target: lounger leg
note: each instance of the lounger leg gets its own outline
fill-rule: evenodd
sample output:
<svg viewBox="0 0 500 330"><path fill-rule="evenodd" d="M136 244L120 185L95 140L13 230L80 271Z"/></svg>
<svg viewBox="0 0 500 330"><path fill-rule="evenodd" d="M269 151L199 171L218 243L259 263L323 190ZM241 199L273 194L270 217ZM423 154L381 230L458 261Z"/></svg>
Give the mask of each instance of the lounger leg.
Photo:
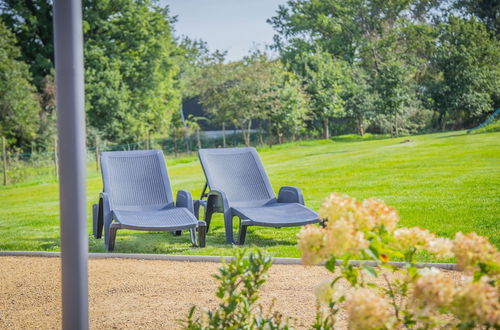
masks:
<svg viewBox="0 0 500 330"><path fill-rule="evenodd" d="M238 245L243 245L245 241L247 229L248 226L240 223L239 233L238 238Z"/></svg>
<svg viewBox="0 0 500 330"><path fill-rule="evenodd" d="M99 200L99 204L94 204L93 207L93 225L94 233L93 233L95 238L98 239L102 238L103 228L103 202L101 197Z"/></svg>
<svg viewBox="0 0 500 330"><path fill-rule="evenodd" d="M206 222L206 232L210 231L209 230L211 220L213 213L213 209L214 209L213 205L212 200L209 200L205 209L204 221Z"/></svg>
<svg viewBox="0 0 500 330"><path fill-rule="evenodd" d="M111 225L109 229L109 236L107 246L106 245L107 251L112 251L114 250L116 235L116 233L119 228L116 226Z"/></svg>
<svg viewBox="0 0 500 330"><path fill-rule="evenodd" d="M98 231L98 212L99 212L98 208L98 204L93 204L92 207L92 211L93 229L93 235L97 240L99 234Z"/></svg>
<svg viewBox="0 0 500 330"><path fill-rule="evenodd" d="M226 210L224 213L224 218L226 237L226 242L229 244L235 244L233 236L233 215L231 211L232 210Z"/></svg>
<svg viewBox="0 0 500 330"><path fill-rule="evenodd" d="M190 228L190 235L191 241L194 247L197 247L196 234L196 228L192 228L191 230Z"/></svg>
<svg viewBox="0 0 500 330"><path fill-rule="evenodd" d="M195 201L194 202L194 214L197 219L199 219L199 212L200 206L200 202L201 201L197 200Z"/></svg>
<svg viewBox="0 0 500 330"><path fill-rule="evenodd" d="M203 221L199 221L198 226L198 236L199 242L198 246L201 248L205 247L206 245L206 232L207 226L205 222Z"/></svg>

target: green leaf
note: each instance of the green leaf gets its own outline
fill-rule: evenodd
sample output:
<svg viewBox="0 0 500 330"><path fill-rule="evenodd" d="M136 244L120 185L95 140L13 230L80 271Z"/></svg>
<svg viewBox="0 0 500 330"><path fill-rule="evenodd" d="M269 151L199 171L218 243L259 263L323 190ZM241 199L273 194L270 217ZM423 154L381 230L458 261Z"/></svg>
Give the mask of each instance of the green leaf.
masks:
<svg viewBox="0 0 500 330"><path fill-rule="evenodd" d="M366 265L361 266L363 267L363 268L366 272L374 277L378 277L378 275L376 271L373 267Z"/></svg>
<svg viewBox="0 0 500 330"><path fill-rule="evenodd" d="M336 263L336 259L333 255L325 264L325 268L329 270L329 271L333 273L335 271Z"/></svg>

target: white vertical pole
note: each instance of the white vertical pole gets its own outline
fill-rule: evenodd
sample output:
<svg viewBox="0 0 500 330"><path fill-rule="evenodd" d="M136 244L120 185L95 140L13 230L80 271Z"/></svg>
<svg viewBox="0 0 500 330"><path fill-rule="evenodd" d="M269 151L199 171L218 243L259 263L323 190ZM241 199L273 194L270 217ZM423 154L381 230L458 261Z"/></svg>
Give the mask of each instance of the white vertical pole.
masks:
<svg viewBox="0 0 500 330"><path fill-rule="evenodd" d="M61 227L62 291L62 305L63 329L72 329L77 330L88 329L88 271L87 267L88 247L86 216L86 168L84 100L83 57L82 11L81 0L54 0L54 30L57 103L59 154L59 176Z"/></svg>

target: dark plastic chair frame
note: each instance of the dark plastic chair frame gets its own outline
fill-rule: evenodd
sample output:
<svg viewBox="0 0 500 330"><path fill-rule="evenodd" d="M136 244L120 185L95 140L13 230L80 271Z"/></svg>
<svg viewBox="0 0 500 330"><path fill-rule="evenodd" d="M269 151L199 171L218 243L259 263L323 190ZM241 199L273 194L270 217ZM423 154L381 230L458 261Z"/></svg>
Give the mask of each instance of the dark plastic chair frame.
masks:
<svg viewBox="0 0 500 330"><path fill-rule="evenodd" d="M245 241L248 226L259 226L280 228L285 227L302 226L308 224L320 222L317 213L304 206L304 198L302 192L299 188L291 186L283 186L279 191L277 199L273 190L256 149L248 147L249 148L200 149L198 153L201 164L206 178L206 182L200 200L195 202L195 213L198 214L200 205L205 208L205 214L204 219L207 225L208 232L213 213L223 213L225 226L226 240L227 244L235 244L242 245ZM236 209L239 207L251 207L255 205L255 201L250 200L243 202L238 202L236 207L228 198L225 192L218 188L215 183L216 181L210 168L208 157L210 154L223 155L232 155L250 152L255 162L259 173L265 185L269 198L265 201L259 201L259 207L270 207L274 205L289 204L299 204L310 213L310 218L305 218L301 221L287 222L285 218L284 221L277 223L267 222L257 222L247 217ZM233 217L237 216L240 220L238 238L237 242L234 240L233 229Z"/></svg>
<svg viewBox="0 0 500 330"><path fill-rule="evenodd" d="M148 150L144 151L127 151L105 152L101 153L101 169L103 181L103 191L99 197L99 204L93 204L93 236L98 239L102 237L103 229L105 238L104 243L107 251L112 251L115 245L116 233L118 229L128 229L146 231L167 231L172 232L177 236L181 235L181 230L189 230L192 244L196 247L205 247L206 231L206 223L203 221L199 221L195 215L194 204L192 197L189 191L183 190L178 191L175 203L174 205L172 192L164 157L162 151L158 150ZM151 156L156 155L159 163L162 180L161 184L165 190L167 199L162 204L153 208L149 207L143 208L139 205L130 206L136 211L163 211L175 208L186 208L192 215L192 219L196 219L196 223L191 222L184 225L170 226L166 222L164 227L131 226L120 223L115 214L116 210L110 197L110 179L108 163L110 157L132 157ZM196 239L196 229L198 230L199 242Z"/></svg>

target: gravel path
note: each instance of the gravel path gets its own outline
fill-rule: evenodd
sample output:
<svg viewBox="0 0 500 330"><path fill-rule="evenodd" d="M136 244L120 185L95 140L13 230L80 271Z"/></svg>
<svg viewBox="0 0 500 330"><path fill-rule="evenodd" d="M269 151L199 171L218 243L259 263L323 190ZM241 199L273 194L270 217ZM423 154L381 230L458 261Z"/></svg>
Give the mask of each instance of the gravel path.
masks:
<svg viewBox="0 0 500 330"><path fill-rule="evenodd" d="M212 276L221 264L215 263L167 261L159 260L105 259L90 259L89 264L89 285L90 325L92 329L168 329L179 328L178 319L184 319L192 305L211 308L218 306L215 294L217 283ZM0 257L0 329L59 329L61 325L60 302L60 258L20 257ZM295 325L299 328L307 327L313 321L315 310L314 286L332 277L323 267L305 267L298 265L272 265L270 272L270 277L262 291L261 305L268 307L275 298L275 308L287 316L300 319ZM447 272L450 276L459 277L457 272Z"/></svg>

